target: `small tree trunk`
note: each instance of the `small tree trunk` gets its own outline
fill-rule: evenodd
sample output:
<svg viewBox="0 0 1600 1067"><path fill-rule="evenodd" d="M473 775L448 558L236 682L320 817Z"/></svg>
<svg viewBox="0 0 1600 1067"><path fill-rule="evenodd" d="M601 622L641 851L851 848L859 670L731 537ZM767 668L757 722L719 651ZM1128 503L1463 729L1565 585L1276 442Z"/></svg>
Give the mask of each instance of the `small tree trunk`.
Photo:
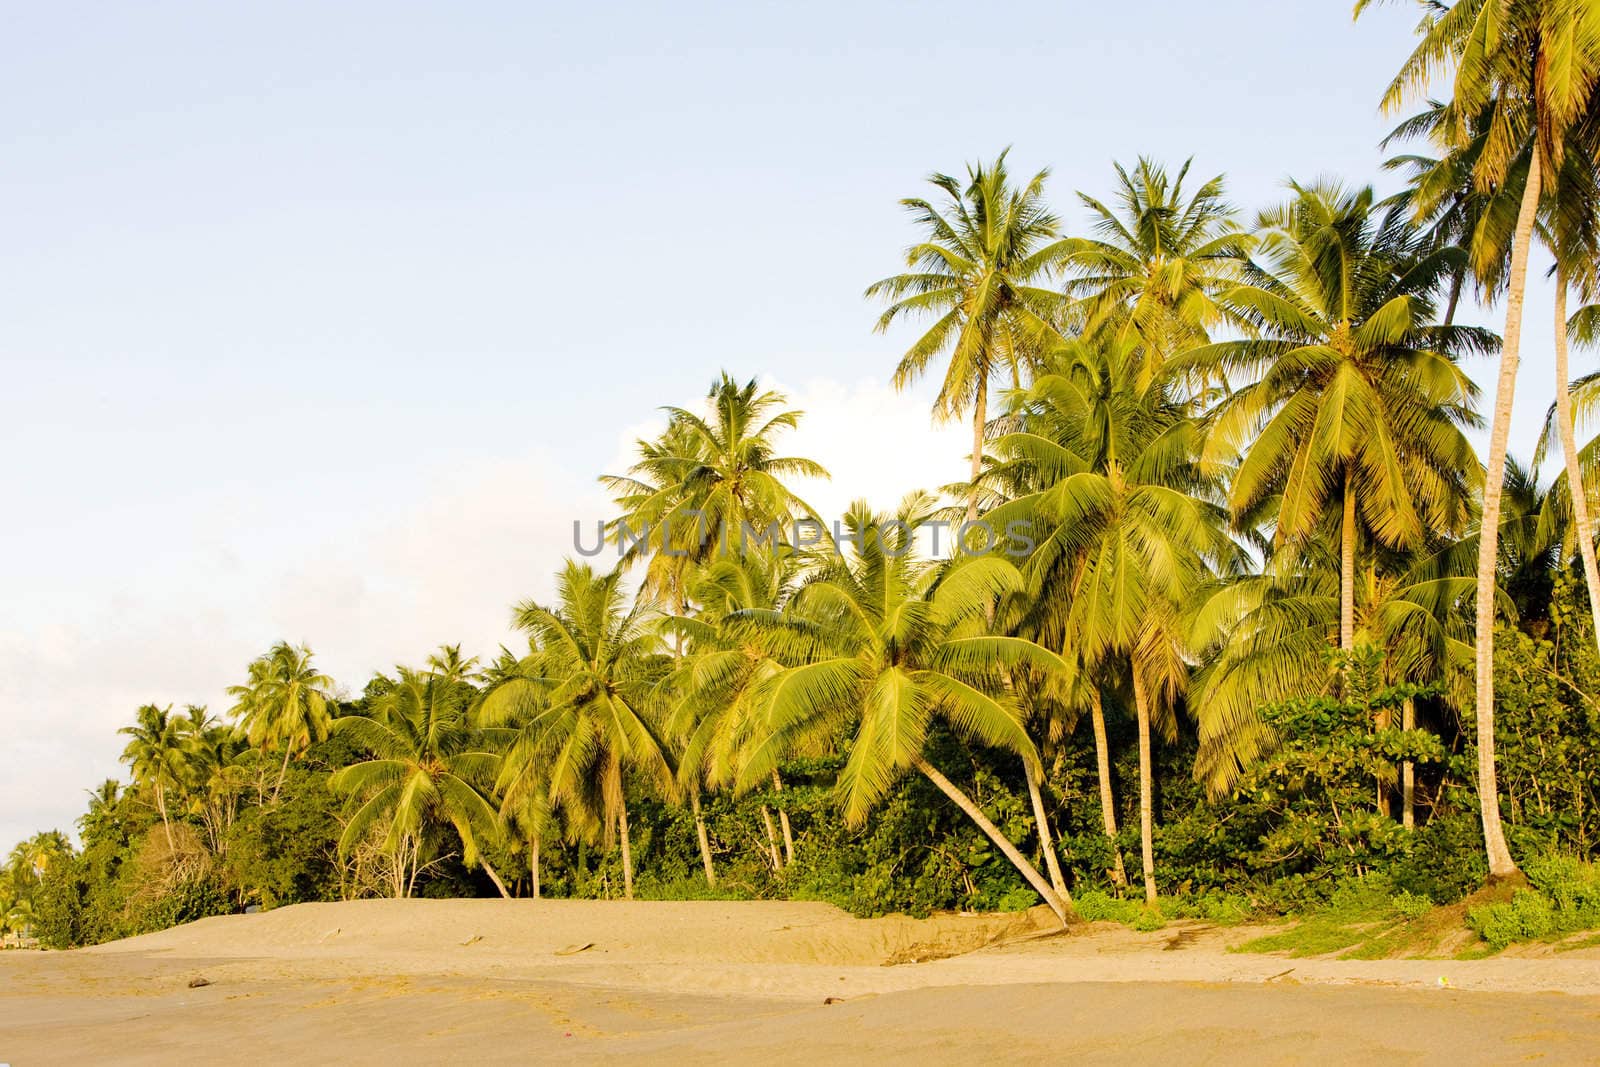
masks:
<svg viewBox="0 0 1600 1067"><path fill-rule="evenodd" d="M1476 583L1475 642L1475 703L1478 793L1490 880L1500 880L1518 871L1507 846L1500 816L1495 748L1494 695L1494 639L1498 538L1509 434L1516 385L1529 254L1541 192L1541 152L1535 144L1517 221L1508 280L1506 323L1492 421L1481 518Z"/></svg>
<svg viewBox="0 0 1600 1067"><path fill-rule="evenodd" d="M784 847L784 863L786 867L794 862L795 849L789 815L784 807L778 806L778 812ZM781 793L784 787L778 773L775 769L772 774L772 779L775 791Z"/></svg>
<svg viewBox="0 0 1600 1067"><path fill-rule="evenodd" d="M1555 332L1556 408L1558 425L1573 514L1574 532L1578 544L1595 630L1594 639L1600 645L1600 566L1597 566L1594 531L1591 523L1576 439L1571 400L1567 328L1567 280L1564 272L1557 272L1555 298Z"/></svg>
<svg viewBox="0 0 1600 1067"><path fill-rule="evenodd" d="M1347 655L1354 649L1354 587L1356 524L1356 502L1350 475L1347 471L1344 480L1344 495L1341 528L1340 621L1340 650Z"/></svg>
<svg viewBox="0 0 1600 1067"><path fill-rule="evenodd" d="M974 403L973 428L973 447L970 466L971 474L971 488L969 494L966 523L973 523L977 520L979 492L978 482L982 472L982 461L984 453L984 435L986 420L987 374L980 374L977 385ZM965 550L966 546L964 541L960 550Z"/></svg>
<svg viewBox="0 0 1600 1067"><path fill-rule="evenodd" d="M990 839L1042 897L1065 927L1070 915L1070 898L1057 894L1041 874L970 798L920 755L912 757L912 765L923 774L964 812Z"/></svg>
<svg viewBox="0 0 1600 1067"><path fill-rule="evenodd" d="M172 833L166 805L164 785L157 780L156 787L158 812L162 821L165 837L169 847L169 859L175 859L175 843Z"/></svg>
<svg viewBox="0 0 1600 1067"><path fill-rule="evenodd" d="M698 786L691 791L691 804L704 871L708 886L716 887L716 876L709 844L708 832L702 811Z"/></svg>
<svg viewBox="0 0 1600 1067"><path fill-rule="evenodd" d="M1118 887L1127 887L1127 878L1122 856L1116 840L1117 830L1111 779L1108 741L1104 717L1101 691L1097 685L1093 688L1091 708L1103 826L1113 856L1113 866L1109 872L1113 884Z"/></svg>
<svg viewBox="0 0 1600 1067"><path fill-rule="evenodd" d="M633 866L625 800L619 800L618 811L618 818L624 874L624 896L626 900L633 900Z"/></svg>
<svg viewBox="0 0 1600 1067"><path fill-rule="evenodd" d="M1138 729L1140 780L1140 822L1142 866L1146 900L1148 904L1153 904L1157 898L1153 856L1153 782L1150 711L1144 683L1137 662L1133 663L1132 677Z"/></svg>
<svg viewBox="0 0 1600 1067"><path fill-rule="evenodd" d="M775 872L780 871L783 865L779 851L773 819L769 808L764 803L760 808L765 830L769 853L769 858Z"/></svg>
<svg viewBox="0 0 1600 1067"><path fill-rule="evenodd" d="M1031 763L1024 761L1025 776L1038 833L1040 846L1053 888L1061 898L1069 898L1069 893L1063 877L1045 811L1037 769Z"/></svg>
<svg viewBox="0 0 1600 1067"><path fill-rule="evenodd" d="M532 898L536 900L541 899L540 839L540 835L535 832L530 845L530 874Z"/></svg>
<svg viewBox="0 0 1600 1067"><path fill-rule="evenodd" d="M1414 762L1407 760L1402 763L1401 775L1402 781L1402 824L1408 829L1414 828L1415 822L1414 791ZM1415 709L1413 700L1409 699L1404 702L1402 712L1402 727L1407 731L1415 730Z"/></svg>
<svg viewBox="0 0 1600 1067"><path fill-rule="evenodd" d="M503 899L510 899L511 895L499 875L487 860L480 856L479 861L484 870L489 877Z"/></svg>

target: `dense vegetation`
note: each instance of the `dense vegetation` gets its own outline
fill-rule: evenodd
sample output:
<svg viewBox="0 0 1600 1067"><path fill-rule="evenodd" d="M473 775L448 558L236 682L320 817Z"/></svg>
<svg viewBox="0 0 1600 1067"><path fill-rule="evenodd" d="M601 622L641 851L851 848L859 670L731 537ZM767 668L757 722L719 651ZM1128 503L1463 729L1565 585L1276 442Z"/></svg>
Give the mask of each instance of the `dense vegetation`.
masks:
<svg viewBox="0 0 1600 1067"><path fill-rule="evenodd" d="M1014 182L1004 155L904 202L918 231L902 272L871 285L885 331L921 319L894 381L941 376L935 416L970 419L974 444L966 479L875 512L864 502L839 519L815 513L798 491L826 471L781 447L802 416L779 394L723 374L699 406L666 408L670 422L627 472L602 479L618 506L605 555L564 563L553 599L512 609L527 645L485 664L450 646L343 699L306 649L280 644L249 665L226 716L147 705L123 731L132 783L105 782L80 821L81 849L56 832L18 846L4 879L6 922L55 946L92 942L247 907L376 895L787 896L834 901L859 913L1032 906L1154 924L1164 916L1301 910L1378 894L1397 915L1459 900L1487 881L1532 880L1502 903L1474 907L1469 920L1493 946L1594 924L1600 904L1592 861L1600 844L1600 584L1590 512L1598 445L1575 440L1573 407L1593 406L1595 381L1567 382L1567 329L1580 344L1594 340L1600 208L1600 10L1568 0L1464 0L1426 6L1420 45L1387 96L1395 107L1442 67L1455 72L1445 97L1395 131L1423 149L1392 161L1411 180L1394 198L1335 182L1291 183L1284 200L1247 218L1228 203L1221 177L1200 183L1146 158L1117 171L1112 198L1079 195L1094 223L1071 235L1046 203L1046 173ZM1545 244L1557 261L1558 386L1541 452L1527 469L1505 456L1530 246ZM1486 464L1466 436L1483 421L1464 359L1499 358ZM1506 301L1505 337L1454 321L1463 293ZM1562 449L1563 474L1543 489L1536 474L1546 446Z"/></svg>

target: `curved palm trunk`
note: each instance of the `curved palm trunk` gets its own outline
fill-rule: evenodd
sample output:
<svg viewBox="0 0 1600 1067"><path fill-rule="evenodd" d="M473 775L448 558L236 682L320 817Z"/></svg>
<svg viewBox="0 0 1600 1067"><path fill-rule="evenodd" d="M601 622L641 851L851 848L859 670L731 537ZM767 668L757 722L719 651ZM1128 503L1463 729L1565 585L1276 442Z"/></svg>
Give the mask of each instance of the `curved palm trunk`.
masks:
<svg viewBox="0 0 1600 1067"><path fill-rule="evenodd" d="M1344 496L1342 512L1340 551L1341 555L1340 594L1340 650L1348 655L1354 649L1354 588L1356 521L1356 505L1351 476L1347 470L1344 480Z"/></svg>
<svg viewBox="0 0 1600 1067"><path fill-rule="evenodd" d="M1147 904L1153 904L1157 898L1153 856L1153 784L1150 711L1144 684L1136 662L1131 670L1137 717L1140 773L1140 823L1142 871Z"/></svg>
<svg viewBox="0 0 1600 1067"><path fill-rule="evenodd" d="M633 868L631 848L625 800L619 799L618 812L618 819L624 874L624 896L626 900L633 900Z"/></svg>
<svg viewBox="0 0 1600 1067"><path fill-rule="evenodd" d="M707 827L703 816L698 786L691 791L691 806L696 828L698 843L702 859L704 871L708 886L716 887L716 876L709 844Z"/></svg>
<svg viewBox="0 0 1600 1067"><path fill-rule="evenodd" d="M277 802L286 774L293 748L292 744L286 741L284 757L271 797L272 804Z"/></svg>
<svg viewBox="0 0 1600 1067"><path fill-rule="evenodd" d="M977 805L939 771L919 755L913 757L912 765L959 807L990 839L1042 897L1065 927L1070 915L1070 897L1057 894L1041 874L995 825L988 819Z"/></svg>
<svg viewBox="0 0 1600 1067"><path fill-rule="evenodd" d="M1110 770L1109 749L1100 690L1095 686L1092 699L1091 711L1103 825L1112 853L1113 865L1109 873L1114 885L1120 888L1127 886L1127 878L1122 855L1116 841L1117 829Z"/></svg>
<svg viewBox="0 0 1600 1067"><path fill-rule="evenodd" d="M1497 383L1483 501L1476 586L1475 653L1475 692L1478 764L1478 790L1490 880L1496 880L1517 873L1506 843L1499 809L1494 727L1494 628L1499 526L1509 432L1518 368L1528 260L1542 184L1540 151L1535 146L1519 212L1512 252L1502 353Z"/></svg>
<svg viewBox="0 0 1600 1067"><path fill-rule="evenodd" d="M167 809L164 785L157 781L156 786L157 804L158 810L163 826L165 836L169 849L169 856L175 855L175 845Z"/></svg>
<svg viewBox="0 0 1600 1067"><path fill-rule="evenodd" d="M1025 762L1024 769L1041 849L1053 888L1060 897L1069 898L1069 893L1064 880L1048 823L1042 797L1038 773L1032 764Z"/></svg>
<svg viewBox="0 0 1600 1067"><path fill-rule="evenodd" d="M511 894L498 874L489 862L480 855L479 862L503 899L511 899Z"/></svg>
<svg viewBox="0 0 1600 1067"><path fill-rule="evenodd" d="M793 865L795 849L789 815L784 807L778 806L778 812L784 847L784 866ZM771 775L775 791L781 793L783 789L781 778L775 769Z"/></svg>
<svg viewBox="0 0 1600 1067"><path fill-rule="evenodd" d="M530 877L532 898L536 900L541 899L540 835L535 832L530 845Z"/></svg>
<svg viewBox="0 0 1600 1067"><path fill-rule="evenodd" d="M982 471L982 460L984 452L984 431L986 422L987 374L980 375L975 395L973 423L973 445L970 470L971 480L966 520L969 524L976 521L978 513L978 481ZM960 547L965 548L964 542Z"/></svg>
<svg viewBox="0 0 1600 1067"><path fill-rule="evenodd" d="M1595 640L1600 646L1600 566L1597 567L1594 533L1590 518L1577 447L1571 401L1567 329L1567 280L1564 272L1557 272L1555 303L1555 339L1556 407L1558 425L1574 520L1574 535L1577 540L1595 629Z"/></svg>

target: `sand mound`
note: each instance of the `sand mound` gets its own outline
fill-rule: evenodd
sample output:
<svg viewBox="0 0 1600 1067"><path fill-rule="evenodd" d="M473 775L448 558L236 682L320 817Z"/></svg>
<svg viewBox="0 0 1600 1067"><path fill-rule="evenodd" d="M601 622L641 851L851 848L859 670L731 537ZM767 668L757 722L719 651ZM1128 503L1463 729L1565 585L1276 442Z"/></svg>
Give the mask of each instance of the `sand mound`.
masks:
<svg viewBox="0 0 1600 1067"><path fill-rule="evenodd" d="M446 960L469 952L471 957L558 958L591 953L633 963L683 963L696 962L863 965L917 962L956 955L1051 929L1055 923L1046 909L1014 914L940 915L918 920L898 915L863 921L824 903L695 901L634 903L569 900L379 900L302 904L251 915L217 917L85 950L97 954L163 954L192 959L296 958L328 955Z"/></svg>

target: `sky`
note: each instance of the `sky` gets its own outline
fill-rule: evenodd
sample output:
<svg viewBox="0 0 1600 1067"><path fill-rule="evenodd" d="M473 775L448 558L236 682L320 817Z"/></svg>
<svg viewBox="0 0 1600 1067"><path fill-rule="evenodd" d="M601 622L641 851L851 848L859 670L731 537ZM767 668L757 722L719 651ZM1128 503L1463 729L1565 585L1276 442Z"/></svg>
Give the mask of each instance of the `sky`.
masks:
<svg viewBox="0 0 1600 1067"><path fill-rule="evenodd" d="M661 404L692 405L722 368L781 387L808 416L786 446L823 462L835 477L810 493L823 511L864 496L880 506L963 474L966 432L930 423L928 385L897 394L886 382L911 333L874 334L864 286L898 269L913 232L897 203L934 171L956 172L1009 146L1015 173L1051 167L1048 194L1070 229L1085 223L1073 191L1107 194L1114 160L1193 158L1196 176L1226 172L1231 200L1249 212L1284 197L1283 180L1331 175L1392 192L1376 143L1392 124L1376 101L1411 45L1412 9L1383 5L1353 24L1347 0L964 3L405 3L0 3L0 806L0 851L40 828L70 829L96 782L123 774L117 730L141 703L229 705L223 692L275 640L305 641L346 691L358 692L372 671L420 661L444 641L485 656L507 641L510 605L548 593L577 521L607 514L596 476L626 468L631 441L660 423ZM1513 451L1528 454L1551 391L1550 290L1532 285ZM1492 364L1468 367L1492 395Z"/></svg>

